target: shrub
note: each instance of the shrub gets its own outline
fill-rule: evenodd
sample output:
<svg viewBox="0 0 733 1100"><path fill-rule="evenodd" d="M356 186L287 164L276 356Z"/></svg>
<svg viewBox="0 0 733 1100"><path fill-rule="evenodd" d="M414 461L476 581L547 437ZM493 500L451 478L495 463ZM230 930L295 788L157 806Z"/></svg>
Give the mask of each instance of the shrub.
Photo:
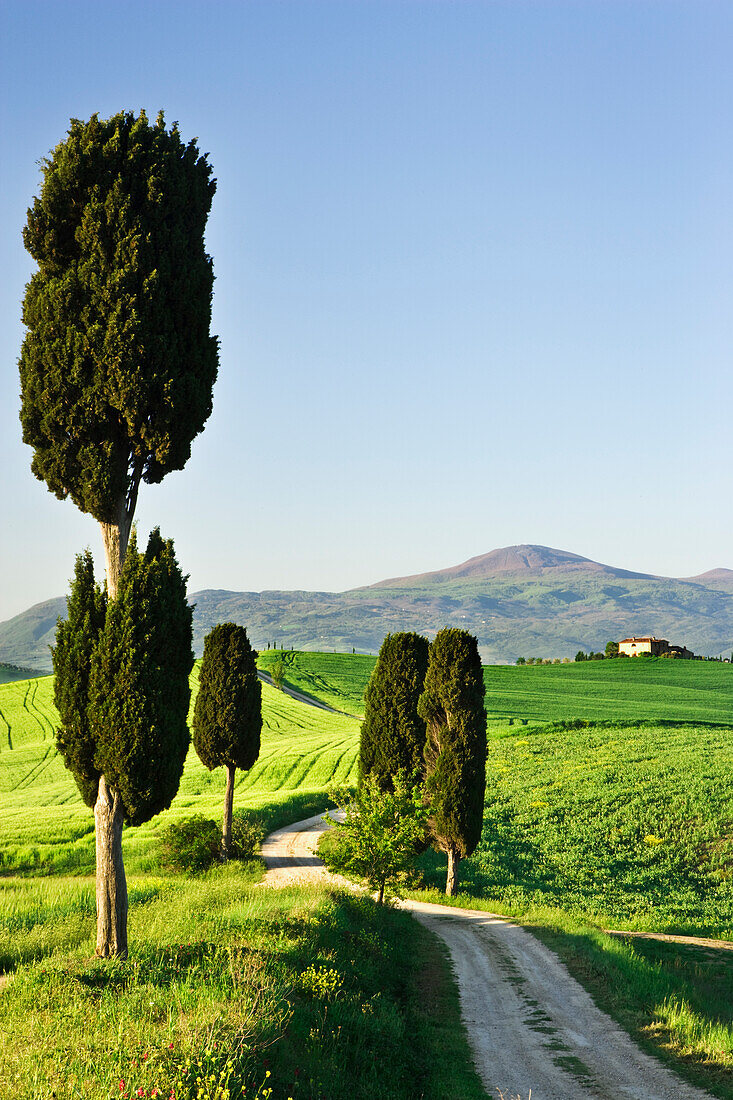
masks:
<svg viewBox="0 0 733 1100"><path fill-rule="evenodd" d="M221 838L218 824L198 814L169 824L163 832L161 840L164 865L173 870L194 873L202 873L220 859L221 847Z"/></svg>
<svg viewBox="0 0 733 1100"><path fill-rule="evenodd" d="M248 860L255 857L260 844L265 837L265 828L263 823L259 818L249 816L244 810L233 813L232 822L232 833L230 858L241 860Z"/></svg>
<svg viewBox="0 0 733 1100"><path fill-rule="evenodd" d="M172 870L191 873L201 873L222 860L220 829L216 822L197 814L170 824L161 835L162 859L165 866ZM232 837L230 858L244 861L254 858L265 833L264 825L259 818L250 816L244 811L238 811L232 817Z"/></svg>

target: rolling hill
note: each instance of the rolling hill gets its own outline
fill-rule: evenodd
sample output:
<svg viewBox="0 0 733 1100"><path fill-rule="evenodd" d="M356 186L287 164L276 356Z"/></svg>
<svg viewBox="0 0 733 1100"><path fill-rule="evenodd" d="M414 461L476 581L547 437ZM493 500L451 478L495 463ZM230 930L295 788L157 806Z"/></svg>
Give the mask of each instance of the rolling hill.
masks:
<svg viewBox="0 0 733 1100"><path fill-rule="evenodd" d="M443 570L387 580L341 593L298 591L237 592L208 589L193 594L195 649L200 654L205 634L218 622L231 620L245 625L258 649L273 641L294 649L376 652L387 631L416 630L429 636L445 625L461 627L477 634L485 663L513 662L517 656L568 657L580 649L601 650L607 641L631 634L656 634L706 656L729 652L733 646L733 570L717 568L693 578L669 578L612 567L569 552L536 545L521 545L498 549ZM63 598L42 603L0 625L0 661L41 670L50 668L49 644L53 641L56 617L65 610Z"/></svg>

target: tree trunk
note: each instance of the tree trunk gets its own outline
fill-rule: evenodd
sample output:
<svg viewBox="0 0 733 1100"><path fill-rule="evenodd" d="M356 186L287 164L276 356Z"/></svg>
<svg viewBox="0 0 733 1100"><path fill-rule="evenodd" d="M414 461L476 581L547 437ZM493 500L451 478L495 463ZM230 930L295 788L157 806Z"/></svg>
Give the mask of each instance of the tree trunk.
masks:
<svg viewBox="0 0 733 1100"><path fill-rule="evenodd" d="M456 896L458 888L458 864L461 857L458 851L454 848L449 848L447 852L448 862L446 889L446 895L450 897Z"/></svg>
<svg viewBox="0 0 733 1100"><path fill-rule="evenodd" d="M126 553L131 527L131 518L123 515L119 523L100 523L104 547L107 582L107 590L110 601L116 599L119 579Z"/></svg>
<svg viewBox="0 0 733 1100"><path fill-rule="evenodd" d="M224 805L222 836L222 852L224 860L228 860L230 856L231 844L232 817L235 773L236 769L236 765L227 765L227 780Z"/></svg>
<svg viewBox="0 0 733 1100"><path fill-rule="evenodd" d="M135 509L140 475L136 473L131 480L127 495L119 499L113 523L100 522L104 548L108 595L110 600L115 600L117 593L119 578L125 558Z"/></svg>
<svg viewBox="0 0 733 1100"><path fill-rule="evenodd" d="M119 956L123 958L127 957L127 926L128 898L121 843L123 820L123 809L120 793L109 788L104 776L100 777L98 795L94 809L96 833L96 884L97 936L96 955L103 957Z"/></svg>
<svg viewBox="0 0 733 1100"><path fill-rule="evenodd" d="M385 887L385 883L383 879L380 883L378 898L377 900L379 905L383 905Z"/></svg>

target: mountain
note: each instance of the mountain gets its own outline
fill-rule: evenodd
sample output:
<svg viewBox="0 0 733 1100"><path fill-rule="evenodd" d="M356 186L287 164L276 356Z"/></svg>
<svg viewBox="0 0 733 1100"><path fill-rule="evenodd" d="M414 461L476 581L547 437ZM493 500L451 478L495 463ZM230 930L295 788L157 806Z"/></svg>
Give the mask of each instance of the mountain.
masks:
<svg viewBox="0 0 733 1100"><path fill-rule="evenodd" d="M733 592L733 570L725 568L717 568L697 576L683 579L692 583L700 584L713 589L729 592Z"/></svg>
<svg viewBox="0 0 733 1100"><path fill-rule="evenodd" d="M193 594L195 651L201 653L204 637L216 622L233 621L246 625L254 646L261 648L270 642L301 649L329 649L377 652L385 633L412 629L431 636L444 625L466 628L478 636L483 659L488 662L514 661L517 656L572 657L578 649L599 650L609 641L633 634L655 634L707 656L733 649L733 570L715 569L694 578L675 579L615 568L566 551L530 544L497 549L446 569L382 581L342 593L298 591L239 592L207 589ZM53 641L56 617L66 609L64 599L42 603L0 625L0 662L50 670L49 644Z"/></svg>
<svg viewBox="0 0 733 1100"><path fill-rule="evenodd" d="M515 575L528 577L548 576L559 573L594 574L625 578L650 579L649 575L610 567L581 556L569 552L532 544L524 544L497 549L487 554L474 557L459 565L443 570L387 580L368 586L369 589L391 587L420 587L424 584L437 584L458 580L475 580L494 579L504 575Z"/></svg>

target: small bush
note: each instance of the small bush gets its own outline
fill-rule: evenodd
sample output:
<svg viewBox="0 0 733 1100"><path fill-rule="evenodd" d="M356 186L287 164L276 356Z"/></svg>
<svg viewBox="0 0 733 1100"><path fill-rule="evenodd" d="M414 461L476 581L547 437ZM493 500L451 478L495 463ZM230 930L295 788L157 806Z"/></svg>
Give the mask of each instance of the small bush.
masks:
<svg viewBox="0 0 733 1100"><path fill-rule="evenodd" d="M231 858L242 860L248 860L255 857L260 844L265 837L265 826L259 818L249 816L245 811L238 811L232 815Z"/></svg>
<svg viewBox="0 0 733 1100"><path fill-rule="evenodd" d="M163 864L172 870L194 873L201 873L222 859L221 841L222 837L220 824L201 815L194 815L171 824L163 831L161 839ZM232 841L230 858L245 861L254 857L265 834L265 828L259 818L249 816L244 810L232 815Z"/></svg>
<svg viewBox="0 0 733 1100"><path fill-rule="evenodd" d="M199 873L206 870L221 858L221 828L215 821L207 819L199 814L171 823L163 832L161 840L164 864L171 869L184 872Z"/></svg>

